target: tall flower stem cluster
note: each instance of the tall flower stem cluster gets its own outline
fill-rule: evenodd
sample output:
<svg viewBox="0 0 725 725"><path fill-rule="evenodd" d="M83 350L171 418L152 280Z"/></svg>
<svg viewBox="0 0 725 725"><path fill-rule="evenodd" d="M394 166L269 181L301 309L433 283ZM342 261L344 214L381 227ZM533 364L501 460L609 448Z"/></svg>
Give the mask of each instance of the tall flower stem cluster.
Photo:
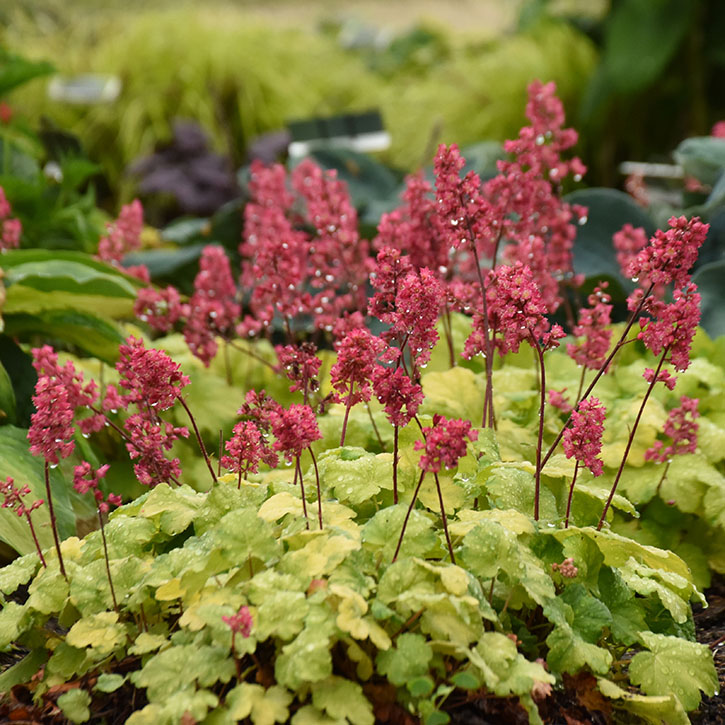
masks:
<svg viewBox="0 0 725 725"><path fill-rule="evenodd" d="M455 557L448 528L443 497L438 474L443 467L450 469L456 467L460 458L466 455L468 441L476 441L479 432L471 429L471 422L464 420L449 420L442 416L436 415L433 420L433 426L421 429L425 440L416 442L415 449L424 451L419 461L421 473L407 510L392 562L397 560L403 540L406 528L426 473L433 473L441 511L441 519L451 561L455 565Z"/></svg>

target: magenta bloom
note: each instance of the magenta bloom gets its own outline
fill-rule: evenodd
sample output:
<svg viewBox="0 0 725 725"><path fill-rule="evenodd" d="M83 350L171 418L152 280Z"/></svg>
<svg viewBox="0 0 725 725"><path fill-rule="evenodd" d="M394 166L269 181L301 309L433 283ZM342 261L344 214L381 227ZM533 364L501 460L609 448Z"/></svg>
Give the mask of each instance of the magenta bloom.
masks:
<svg viewBox="0 0 725 725"><path fill-rule="evenodd" d="M143 227L143 208L140 201L136 199L131 203L122 207L118 219L106 225L108 234L99 241L98 250L98 256L101 260L119 265L124 255L129 252L137 250L141 245L140 237Z"/></svg>
<svg viewBox="0 0 725 725"><path fill-rule="evenodd" d="M190 382L188 377L182 374L179 366L164 352L155 348L146 349L142 340L130 336L119 349L120 355L116 368L121 377L120 386L129 391L128 398L140 406L149 406L159 411L166 410L172 406L183 388Z"/></svg>
<svg viewBox="0 0 725 725"><path fill-rule="evenodd" d="M562 411L563 413L568 414L572 411L573 407L569 402L568 397L564 395L566 388L559 391L552 389L548 390L548 404Z"/></svg>
<svg viewBox="0 0 725 725"><path fill-rule="evenodd" d="M573 330L575 336L585 338L581 342L567 344L567 353L577 364L587 369L598 370L605 361L611 340L612 330L608 327L611 322L612 305L610 303L611 297L603 291L607 286L606 282L598 286L588 298L590 307L582 309L579 314L579 323Z"/></svg>
<svg viewBox="0 0 725 725"><path fill-rule="evenodd" d="M247 606L242 606L236 614L229 616L222 616L222 620L228 625L234 634L240 633L244 638L248 638L250 636L253 623L252 615Z"/></svg>
<svg viewBox="0 0 725 725"><path fill-rule="evenodd" d="M258 472L260 462L264 456L264 448L261 431L253 421L243 421L234 426L232 438L225 443L225 448L229 455L221 457L221 465L228 470L237 473L245 474ZM276 466L277 458L275 454L274 458Z"/></svg>
<svg viewBox="0 0 725 725"><path fill-rule="evenodd" d="M19 246L20 239L22 232L22 225L19 219L11 217L12 209L5 195L4 190L0 185L0 251L16 248Z"/></svg>
<svg viewBox="0 0 725 725"><path fill-rule="evenodd" d="M635 227L627 223L619 231L614 234L612 239L616 254L616 259L623 275L627 276L629 272L630 267L635 261L640 252L647 246L648 240L645 230L641 227ZM646 285L646 281L639 279L640 286Z"/></svg>
<svg viewBox="0 0 725 725"><path fill-rule="evenodd" d="M562 444L567 458L573 457L579 462L588 467L594 476L600 476L603 471L603 462L597 457L601 451L606 409L595 396L582 401L571 416L571 424L563 433Z"/></svg>
<svg viewBox="0 0 725 725"><path fill-rule="evenodd" d="M311 343L304 343L299 345L276 346L275 350L279 364L279 370L291 381L290 392L302 391L306 393L310 390L316 390L318 385L316 377L323 362L316 355L317 347Z"/></svg>
<svg viewBox="0 0 725 725"><path fill-rule="evenodd" d="M31 423L27 436L30 443L30 450L33 455L43 456L50 465L57 465L60 458L68 458L75 448L74 435L74 409L70 404L68 392L63 383L42 374L37 380L33 400L36 410L31 417Z"/></svg>
<svg viewBox="0 0 725 725"><path fill-rule="evenodd" d="M27 485L21 488L16 487L13 478L8 476L4 482L0 482L0 492L3 496L4 500L1 507L11 509L20 517L27 516L44 503L44 499L39 499L33 502L30 506L26 506L21 497L28 494L32 491Z"/></svg>
<svg viewBox="0 0 725 725"><path fill-rule="evenodd" d="M134 314L142 321L146 322L155 330L162 333L170 332L177 321L187 314L181 302L178 291L173 286L167 286L164 291L153 287L139 289L134 306Z"/></svg>
<svg viewBox="0 0 725 725"><path fill-rule="evenodd" d="M216 336L228 338L234 329L236 319L240 316L241 306L235 301L236 289L227 255L221 247L214 245L204 247L200 261L200 269L194 281L194 292L188 304L188 317L184 331L184 337L191 350L207 367L217 350Z"/></svg>
<svg viewBox="0 0 725 725"><path fill-rule="evenodd" d="M423 401L423 393L422 388L418 383L413 383L401 368L394 369L389 367L377 366L374 371L372 379L374 392L379 401L385 408L385 412L391 424L395 426L405 426L415 416L420 405Z"/></svg>
<svg viewBox="0 0 725 725"><path fill-rule="evenodd" d="M449 420L442 416L436 414L433 419L433 426L422 429L426 440L415 442L415 450L424 450L419 463L420 468L425 472L438 473L442 467L451 468L456 467L460 458L466 455L467 449L467 442L477 440L478 432L471 429L471 421L459 419Z"/></svg>
<svg viewBox="0 0 725 725"><path fill-rule="evenodd" d="M670 362L677 371L684 372L689 366L690 349L700 318L700 296L695 285L691 283L682 289L676 289L673 294L673 302L668 304L660 300L648 300L646 308L655 319L640 318L640 326L644 328L637 336L655 356L659 356L663 351L667 351L665 362Z"/></svg>
<svg viewBox="0 0 725 725"><path fill-rule="evenodd" d="M695 452L697 447L697 436L699 425L696 420L699 416L698 406L699 400L682 395L680 400L681 406L671 410L662 432L671 439L671 444L666 446L662 441L657 441L645 454L645 460L651 460L661 462L665 462L671 459L674 455L678 455Z"/></svg>
<svg viewBox="0 0 725 725"><path fill-rule="evenodd" d="M368 308L369 314L390 325L394 324L394 313L396 309L396 299L402 278L410 272L412 268L408 257L402 256L400 250L392 247L384 247L377 254L376 261L370 276L370 283L376 291L369 301Z"/></svg>
<svg viewBox="0 0 725 725"><path fill-rule="evenodd" d="M688 221L685 216L671 217L668 222L670 228L666 231L658 230L652 238L649 245L640 251L630 264L626 276L637 279L645 279L654 285L666 285L673 283L675 288L683 288L691 282L689 271L696 261L700 247L704 241L710 225L702 223L697 216Z"/></svg>
<svg viewBox="0 0 725 725"><path fill-rule="evenodd" d="M105 514L109 509L109 503L119 506L122 501L120 496L112 493L108 495L107 500L104 500L103 492L99 489L100 479L104 478L109 468L108 464L102 466L96 470L87 461L83 461L82 463L74 468L73 486L78 493L83 494L92 491L100 512Z"/></svg>
<svg viewBox="0 0 725 725"><path fill-rule="evenodd" d="M369 401L372 393L371 386L371 381L377 357L381 354L385 345L381 339L373 335L365 328L357 328L349 331L347 335L336 343L337 359L330 372L332 386L336 392L334 398L335 402L346 403L348 407L362 401Z"/></svg>
<svg viewBox="0 0 725 725"><path fill-rule="evenodd" d="M488 306L489 324L495 336L493 341L502 356L510 351L517 352L522 341L542 340L549 330L549 323L545 316L547 309L529 267L517 262L512 266L503 266L490 273L486 294ZM479 353L485 353L485 344L483 332L483 316L477 312L474 316L473 330L466 342L463 355L468 359Z"/></svg>
<svg viewBox="0 0 725 725"><path fill-rule="evenodd" d="M304 450L308 448L313 442L322 438L314 412L309 405L292 404L289 409L280 408L270 414L270 419L272 431L276 439L274 446L275 450L282 452L288 461L298 458Z"/></svg>
<svg viewBox="0 0 725 725"><path fill-rule="evenodd" d="M149 416L138 413L129 416L123 425L130 439L126 444L130 457L134 462L134 473L141 484L151 487L163 482L175 482L181 474L180 460L176 458L168 460L163 453L171 449L175 441L182 437L189 437L188 429L184 427L175 427L168 422L160 421L157 417L152 420Z"/></svg>

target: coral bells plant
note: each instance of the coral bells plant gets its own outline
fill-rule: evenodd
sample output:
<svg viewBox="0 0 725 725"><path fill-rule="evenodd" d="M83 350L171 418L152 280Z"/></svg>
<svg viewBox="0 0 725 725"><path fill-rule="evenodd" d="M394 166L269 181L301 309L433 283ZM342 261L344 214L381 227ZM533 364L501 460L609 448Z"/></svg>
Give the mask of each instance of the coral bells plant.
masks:
<svg viewBox="0 0 725 725"><path fill-rule="evenodd" d="M552 83L531 85L524 129L507 145L496 176L484 182L470 171L456 145L439 147L431 184L419 173L406 179L401 207L383 216L372 244L360 237L357 214L342 180L307 159L290 172L280 165L253 164L237 268L220 245L205 246L191 296L149 285L139 291L134 311L159 348L136 329L120 346L114 370L43 346L32 350L37 379L27 446L42 462L0 484L10 523L23 529L24 556L0 571L0 648L26 648L29 658L0 676L0 719L62 717L79 723L112 711L132 724L188 722L408 722L445 723L450 717L543 723L555 687L605 714L679 723L719 686L710 649L685 637L710 563L721 567L725 527L717 355L722 345L697 334L700 296L689 274L708 228L698 219L674 218L648 241L642 230L624 227L614 238L619 262L636 282L624 324L613 328L610 290L601 281L579 311L571 246L587 211L566 202L561 193L585 173ZM99 255L115 265L138 244L142 221L140 205L125 207L99 246ZM58 527L71 508L55 478L73 483L73 497L92 495L98 531L61 543ZM45 509L35 514L44 487L56 554L43 548ZM173 356L183 337L196 370L191 378ZM220 431L216 474L203 435ZM123 478L143 494L122 506ZM235 375L236 352L247 354L245 375ZM11 426L6 426L8 450L17 450ZM713 540L706 555L694 545Z"/></svg>
<svg viewBox="0 0 725 725"><path fill-rule="evenodd" d="M0 252L19 247L22 230L22 224L19 219L12 217L12 208L5 195L4 189L0 185Z"/></svg>

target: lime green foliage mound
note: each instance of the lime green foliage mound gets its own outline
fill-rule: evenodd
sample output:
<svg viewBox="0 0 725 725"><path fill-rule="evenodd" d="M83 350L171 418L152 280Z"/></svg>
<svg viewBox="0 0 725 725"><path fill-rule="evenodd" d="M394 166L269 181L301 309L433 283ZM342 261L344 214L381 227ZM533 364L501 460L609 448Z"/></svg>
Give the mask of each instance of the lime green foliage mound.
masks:
<svg viewBox="0 0 725 725"><path fill-rule="evenodd" d="M26 29L6 39L28 55L52 59L61 74L97 72L118 74L123 83L123 94L115 104L76 108L48 100L43 83L36 83L15 95L14 103L31 118L46 114L79 135L93 158L100 162L114 180L119 180L124 167L140 154L148 153L157 142L168 139L174 117L195 118L211 133L219 148L231 153L238 163L250 138L265 131L281 129L288 119L380 107L394 141L387 160L408 169L428 160L435 141L442 137L461 143L513 135L520 125L527 84L535 77L556 81L563 101L573 103L586 81L595 61L593 48L585 37L567 25L548 23L528 32L479 45L452 37L449 56L420 73L403 70L386 78L371 71L358 56L343 50L333 38L307 32L249 25L233 9L210 11L184 9L128 15L111 15L105 22L96 16L48 35Z"/></svg>

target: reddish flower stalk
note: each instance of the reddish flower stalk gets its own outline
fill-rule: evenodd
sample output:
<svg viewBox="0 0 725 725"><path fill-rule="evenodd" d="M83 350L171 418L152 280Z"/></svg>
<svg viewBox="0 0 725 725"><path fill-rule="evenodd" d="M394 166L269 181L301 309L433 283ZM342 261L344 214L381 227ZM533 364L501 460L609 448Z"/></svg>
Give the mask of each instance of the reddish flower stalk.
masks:
<svg viewBox="0 0 725 725"><path fill-rule="evenodd" d="M243 477L247 477L250 472L255 473L259 471L259 464L263 459L262 435L257 425L252 421L243 421L234 426L232 438L225 445L226 450L230 455L221 457L221 465L228 470L238 473L238 489L241 489L241 481Z"/></svg>
<svg viewBox="0 0 725 725"><path fill-rule="evenodd" d="M47 565L39 543L31 516L32 511L38 508L44 503L43 499L39 499L33 502L28 508L24 503L21 497L30 493L30 489L27 485L22 488L17 488L14 484L14 479L8 476L4 482L0 483L0 493L5 497L1 508L9 508L15 512L19 517L25 517L27 522L40 560L43 567L47 567Z"/></svg>
<svg viewBox="0 0 725 725"><path fill-rule="evenodd" d="M314 412L309 405L302 405L294 404L288 409L278 408L270 413L270 422L272 431L276 439L273 448L283 453L288 462L295 461L296 477L299 476L303 506L307 528L309 528L300 459L302 453L305 449L309 450L312 443L322 437ZM316 462L313 455L317 480L318 506L318 518L320 529L323 529L321 493L319 478Z"/></svg>
<svg viewBox="0 0 725 725"><path fill-rule="evenodd" d="M571 426L566 429L563 439L563 446L567 458L575 457L576 462L574 475L570 487L565 518L565 528L568 528L574 488L580 464L587 466L595 477L601 475L603 471L603 462L597 457L601 450L605 416L606 410L597 398L592 397L582 401L578 410L572 416Z"/></svg>
<svg viewBox="0 0 725 725"><path fill-rule="evenodd" d="M342 428L340 445L344 446L348 420L351 407L356 403L370 400L372 393L371 381L377 357L383 351L384 341L373 335L365 328L349 330L347 335L336 343L337 359L330 372L332 386L335 391L333 400L346 406Z"/></svg>
<svg viewBox="0 0 725 725"><path fill-rule="evenodd" d="M95 499L103 546L107 577L115 611L119 612L118 604L112 579L103 514L109 510L109 503L118 506L122 503L121 497L110 492L106 501L99 487L100 479L105 476L109 468L108 464L102 466L95 471L88 462L84 461L74 469L74 488L78 493L83 494L92 491Z"/></svg>
<svg viewBox="0 0 725 725"><path fill-rule="evenodd" d="M252 616L247 606L242 606L235 614L228 616L222 616L222 620L230 627L232 634L231 649L234 660L238 678L241 679L242 675L241 663L236 653L236 635L240 633L243 638L249 638L253 624Z"/></svg>
<svg viewBox="0 0 725 725"><path fill-rule="evenodd" d="M46 458L44 465L44 478L46 491L46 495L54 540L54 543L59 562L59 567L62 575L68 582L68 577L66 572L62 555L56 517L52 500L52 496L49 477L49 464Z"/></svg>
<svg viewBox="0 0 725 725"><path fill-rule="evenodd" d="M442 523L451 560L455 565L455 558L447 525L447 519L438 474L443 467L450 469L456 467L460 458L466 455L468 441L476 441L479 433L471 428L471 422L461 419L449 420L442 416L436 414L433 419L433 426L422 429L424 441L416 441L415 450L425 450L420 459L421 476L411 499L394 555L393 562L398 558L408 520L416 501L425 473L433 473L440 503Z"/></svg>

